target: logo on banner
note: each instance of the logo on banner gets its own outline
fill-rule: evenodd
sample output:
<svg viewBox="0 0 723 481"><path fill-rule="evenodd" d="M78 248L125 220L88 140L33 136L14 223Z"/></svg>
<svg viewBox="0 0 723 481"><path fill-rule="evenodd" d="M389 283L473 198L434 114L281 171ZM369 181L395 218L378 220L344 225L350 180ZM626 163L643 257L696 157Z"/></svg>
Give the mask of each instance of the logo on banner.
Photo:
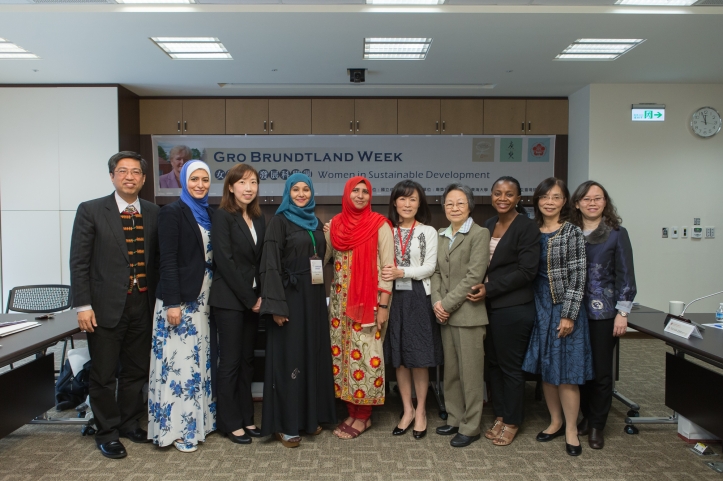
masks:
<svg viewBox="0 0 723 481"><path fill-rule="evenodd" d="M217 169L214 174L216 179L220 180L224 180L226 176L227 172L221 169Z"/></svg>
<svg viewBox="0 0 723 481"><path fill-rule="evenodd" d="M529 146L528 153L528 162L550 162L550 142L549 138L531 138L527 141Z"/></svg>
<svg viewBox="0 0 723 481"><path fill-rule="evenodd" d="M500 157L500 162L522 162L522 138L501 138L502 147Z"/></svg>
<svg viewBox="0 0 723 481"><path fill-rule="evenodd" d="M495 158L495 139L478 139L472 139L473 149L472 162L494 162Z"/></svg>

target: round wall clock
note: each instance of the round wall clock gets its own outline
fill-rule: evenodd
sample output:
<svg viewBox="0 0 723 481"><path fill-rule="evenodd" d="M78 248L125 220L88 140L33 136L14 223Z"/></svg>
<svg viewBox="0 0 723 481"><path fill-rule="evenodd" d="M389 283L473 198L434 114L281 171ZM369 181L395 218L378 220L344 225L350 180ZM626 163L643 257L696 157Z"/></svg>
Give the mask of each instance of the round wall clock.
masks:
<svg viewBox="0 0 723 481"><path fill-rule="evenodd" d="M694 112L691 121L691 127L694 133L700 137L705 138L709 138L718 133L721 129L722 122L720 114L713 107L702 107Z"/></svg>

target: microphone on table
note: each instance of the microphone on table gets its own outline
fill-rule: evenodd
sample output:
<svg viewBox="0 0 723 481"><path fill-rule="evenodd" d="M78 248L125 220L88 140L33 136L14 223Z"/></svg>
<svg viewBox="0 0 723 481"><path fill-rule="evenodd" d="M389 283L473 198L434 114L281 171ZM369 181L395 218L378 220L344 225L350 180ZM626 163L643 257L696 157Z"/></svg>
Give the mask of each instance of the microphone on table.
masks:
<svg viewBox="0 0 723 481"><path fill-rule="evenodd" d="M684 306L683 310L679 316L671 314L668 314L664 322L665 327L671 319L674 319L695 325L697 327L701 330L705 330L705 327L688 319L683 317L688 307L694 303L700 300L720 294L723 294L723 290L715 293L704 296L693 300Z"/></svg>

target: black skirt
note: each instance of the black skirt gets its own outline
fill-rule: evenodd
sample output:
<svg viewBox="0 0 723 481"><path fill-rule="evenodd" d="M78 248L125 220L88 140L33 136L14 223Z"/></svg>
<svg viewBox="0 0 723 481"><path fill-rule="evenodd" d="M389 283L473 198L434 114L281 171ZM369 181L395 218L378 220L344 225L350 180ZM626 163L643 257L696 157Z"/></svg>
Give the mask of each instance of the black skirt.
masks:
<svg viewBox="0 0 723 481"><path fill-rule="evenodd" d="M393 290L392 302L390 308L389 323L384 343L384 349L385 363L397 368L401 366L408 368L416 368L435 367L443 363L443 351L439 324L435 320L430 297L426 293L422 281L412 280L412 290Z"/></svg>

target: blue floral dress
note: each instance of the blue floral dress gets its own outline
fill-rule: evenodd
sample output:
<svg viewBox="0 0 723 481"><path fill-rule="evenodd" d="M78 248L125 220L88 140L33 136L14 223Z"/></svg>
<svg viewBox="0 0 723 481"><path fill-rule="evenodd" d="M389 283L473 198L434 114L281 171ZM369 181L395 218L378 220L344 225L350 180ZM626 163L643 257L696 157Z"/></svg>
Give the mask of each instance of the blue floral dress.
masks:
<svg viewBox="0 0 723 481"><path fill-rule="evenodd" d="M563 338L558 338L557 328L560 323L563 303L553 304L547 269L548 240L558 232L541 233L540 267L533 285L536 310L536 319L532 332L528 349L522 366L522 370L536 374L540 374L544 382L555 385L566 384L583 384L594 377L589 333L588 318L584 303L582 303L572 333Z"/></svg>
<svg viewBox="0 0 723 481"><path fill-rule="evenodd" d="M201 293L195 302L181 304L181 323L177 326L170 326L167 321L167 310L160 299L156 301L151 363L149 381L149 413L148 436L160 447L172 445L176 439L183 439L188 447L204 442L206 435L216 429L216 404L211 395L211 368L210 335L208 297L212 281L212 270L207 266L204 276ZM199 225L206 250L206 265L211 266L213 254L210 239L210 232Z"/></svg>

